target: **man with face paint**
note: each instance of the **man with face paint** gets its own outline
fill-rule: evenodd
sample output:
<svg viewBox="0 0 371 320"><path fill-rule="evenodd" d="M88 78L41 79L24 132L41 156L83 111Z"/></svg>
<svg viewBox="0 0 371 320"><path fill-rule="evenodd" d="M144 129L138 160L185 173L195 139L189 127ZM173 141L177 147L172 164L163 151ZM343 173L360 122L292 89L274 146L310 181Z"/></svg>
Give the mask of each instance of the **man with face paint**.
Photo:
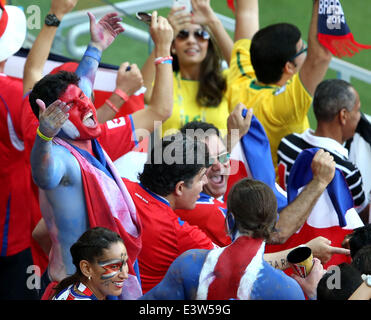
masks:
<svg viewBox="0 0 371 320"><path fill-rule="evenodd" d="M52 242L52 246L49 258L48 274L51 280L58 281L75 271L68 253L70 247L88 227L101 226L118 231L125 242L129 258L129 277L123 290L122 297L130 299L138 297L141 291L133 266L141 245L140 235L141 225L136 215L133 203L120 177L107 154L114 160L132 149L137 144L134 128L147 129L147 133L153 130L155 121L162 121L171 114L172 102L172 67L165 59L159 59L156 68L156 92L148 108L139 111L132 115L113 120L102 125L98 123L94 105L78 86L80 80L74 73L62 72L44 77L34 87L30 95L30 103L40 123L31 156L31 164L33 177L40 190L40 205ZM158 58L169 56L172 37L172 30L166 19L157 16L157 12L153 12L150 30ZM97 56L97 51L92 48L91 55Z"/></svg>

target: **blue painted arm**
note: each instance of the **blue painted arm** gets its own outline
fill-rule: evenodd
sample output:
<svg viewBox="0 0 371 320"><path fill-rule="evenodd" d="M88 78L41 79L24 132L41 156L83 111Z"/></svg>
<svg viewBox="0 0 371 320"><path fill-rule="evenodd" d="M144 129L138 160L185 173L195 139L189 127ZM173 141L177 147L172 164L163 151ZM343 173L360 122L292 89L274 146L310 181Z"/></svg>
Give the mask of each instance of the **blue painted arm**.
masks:
<svg viewBox="0 0 371 320"><path fill-rule="evenodd" d="M96 74L101 58L102 52L97 48L93 46L89 45L76 71L76 73L80 78L79 86L84 93L87 97L91 98L94 83Z"/></svg>
<svg viewBox="0 0 371 320"><path fill-rule="evenodd" d="M66 172L65 161L63 160L63 156L58 148L50 141L45 141L38 136L36 136L35 142L32 150L30 159L32 172L32 176L36 184L42 189L50 189L54 188L59 185L59 184Z"/></svg>

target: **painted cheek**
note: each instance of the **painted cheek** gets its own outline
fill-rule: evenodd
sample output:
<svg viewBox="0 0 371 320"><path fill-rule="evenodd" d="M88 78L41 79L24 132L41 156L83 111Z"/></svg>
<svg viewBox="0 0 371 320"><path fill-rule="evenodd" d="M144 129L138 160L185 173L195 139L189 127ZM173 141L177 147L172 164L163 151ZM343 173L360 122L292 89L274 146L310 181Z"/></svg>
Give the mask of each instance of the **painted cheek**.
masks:
<svg viewBox="0 0 371 320"><path fill-rule="evenodd" d="M121 270L123 264L122 262L120 263L116 263L103 266L102 266L105 270L101 277L102 280L106 280L111 279L117 275Z"/></svg>

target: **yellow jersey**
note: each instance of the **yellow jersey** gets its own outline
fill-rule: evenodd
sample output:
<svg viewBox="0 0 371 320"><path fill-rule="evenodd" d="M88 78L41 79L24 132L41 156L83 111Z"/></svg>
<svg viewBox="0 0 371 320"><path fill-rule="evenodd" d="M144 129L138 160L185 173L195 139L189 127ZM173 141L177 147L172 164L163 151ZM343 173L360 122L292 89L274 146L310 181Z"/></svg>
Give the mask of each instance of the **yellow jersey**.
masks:
<svg viewBox="0 0 371 320"><path fill-rule="evenodd" d="M162 136L173 133L187 123L193 121L204 121L212 124L221 131L222 136L226 135L227 125L227 121L230 111L228 107L228 102L225 93L220 104L215 107L202 106L197 103L196 98L199 86L199 81L182 79L179 71L173 73L174 103L171 117L162 124ZM223 71L223 74L226 78L228 74L228 69Z"/></svg>
<svg viewBox="0 0 371 320"><path fill-rule="evenodd" d="M277 167L277 152L278 146L282 138L293 132L302 133L309 127L309 121L307 115L309 109L312 102L312 97L304 87L299 77L298 73L293 76L291 80L281 87L274 85L262 86L258 84L250 59L250 50L251 40L247 39L241 39L235 43L232 53L229 73L227 79L227 97L232 110L240 101L248 108L253 108L253 112L264 128L269 139L274 166Z"/></svg>

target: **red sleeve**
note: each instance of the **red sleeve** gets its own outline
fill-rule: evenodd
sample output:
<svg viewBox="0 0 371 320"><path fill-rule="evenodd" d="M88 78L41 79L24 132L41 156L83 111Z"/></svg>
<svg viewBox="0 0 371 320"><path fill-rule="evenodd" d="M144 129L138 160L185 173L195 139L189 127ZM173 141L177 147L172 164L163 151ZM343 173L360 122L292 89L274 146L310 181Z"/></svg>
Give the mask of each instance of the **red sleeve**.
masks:
<svg viewBox="0 0 371 320"><path fill-rule="evenodd" d="M179 254L191 249L213 249L214 247L212 242L202 230L195 226L190 225L186 222L181 221L179 225L178 238L178 242Z"/></svg>
<svg viewBox="0 0 371 320"><path fill-rule="evenodd" d="M101 124L102 131L101 135L98 139L99 142L110 157L113 162L133 149L138 143L135 134L133 122L131 115L122 117L110 120L103 124Z"/></svg>

